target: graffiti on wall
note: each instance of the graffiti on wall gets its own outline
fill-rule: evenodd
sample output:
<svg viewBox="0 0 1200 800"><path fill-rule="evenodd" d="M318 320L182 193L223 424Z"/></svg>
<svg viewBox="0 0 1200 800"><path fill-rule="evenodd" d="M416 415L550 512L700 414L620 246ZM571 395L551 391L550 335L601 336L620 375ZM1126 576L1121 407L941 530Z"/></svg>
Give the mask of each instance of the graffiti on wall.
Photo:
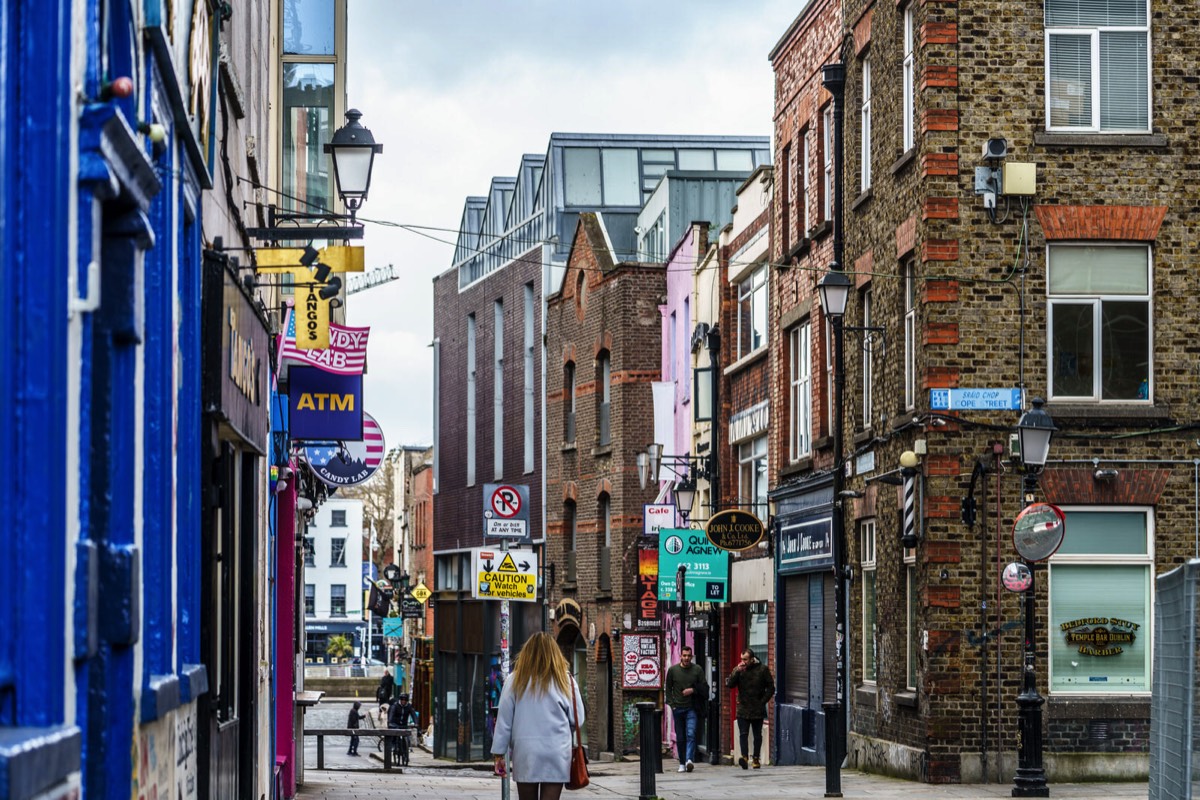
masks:
<svg viewBox="0 0 1200 800"><path fill-rule="evenodd" d="M639 712L636 706L638 702L656 701L656 693L641 694L626 692L622 701L622 733L621 744L623 753L640 752L640 729Z"/></svg>
<svg viewBox="0 0 1200 800"><path fill-rule="evenodd" d="M198 765L196 747L197 712L194 703L180 709L175 715L175 779L176 787L175 800L197 800L198 795L197 780Z"/></svg>
<svg viewBox="0 0 1200 800"><path fill-rule="evenodd" d="M198 800L196 737L197 716L195 703L180 708L158 720L141 726L138 730L132 756L132 797L136 800Z"/></svg>

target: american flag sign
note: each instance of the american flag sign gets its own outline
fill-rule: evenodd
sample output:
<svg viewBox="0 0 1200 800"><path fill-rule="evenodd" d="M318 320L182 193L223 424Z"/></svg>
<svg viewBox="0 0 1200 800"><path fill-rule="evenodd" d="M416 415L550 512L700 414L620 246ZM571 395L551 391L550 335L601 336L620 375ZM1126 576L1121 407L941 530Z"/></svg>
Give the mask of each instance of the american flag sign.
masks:
<svg viewBox="0 0 1200 800"><path fill-rule="evenodd" d="M279 349L281 363L313 366L328 372L346 375L362 374L365 365L369 327L352 327L329 323L330 347L326 349L300 349L296 344L295 313L290 305L287 312L285 329Z"/></svg>

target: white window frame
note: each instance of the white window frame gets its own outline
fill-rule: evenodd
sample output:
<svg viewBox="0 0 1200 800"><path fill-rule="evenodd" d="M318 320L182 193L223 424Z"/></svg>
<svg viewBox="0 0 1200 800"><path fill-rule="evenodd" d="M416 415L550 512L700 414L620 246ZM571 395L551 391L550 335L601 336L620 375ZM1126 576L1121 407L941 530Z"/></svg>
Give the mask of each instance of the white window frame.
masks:
<svg viewBox="0 0 1200 800"><path fill-rule="evenodd" d="M810 130L804 129L801 139L801 154L802 162L801 166L802 186L800 198L800 221L801 227L799 234L801 239L807 238L810 227L809 216L809 201L811 188L810 149Z"/></svg>
<svg viewBox="0 0 1200 800"><path fill-rule="evenodd" d="M1099 25L1060 27L1044 26L1045 102L1045 123L1047 131L1072 132L1072 131L1123 134L1153 132L1153 49L1151 33L1151 10L1146 0L1146 24L1142 26L1103 26ZM1146 37L1146 75L1147 79L1145 112L1147 123L1145 128L1103 128L1101 117L1101 102L1103 94L1101 84L1100 36L1105 33L1144 33ZM1052 36L1087 36L1090 42L1090 78L1091 124L1086 126L1052 126L1051 63L1050 41Z"/></svg>
<svg viewBox="0 0 1200 800"><path fill-rule="evenodd" d="M915 143L915 69L914 46L914 10L915 0L911 0L905 8L903 16L903 58L902 79L903 83L902 150L906 152L913 148Z"/></svg>
<svg viewBox="0 0 1200 800"><path fill-rule="evenodd" d="M862 340L862 358L861 362L862 426L864 430L869 429L873 426L873 351L875 332L866 331ZM863 327L872 327L873 294L869 285L864 288L861 297L863 312Z"/></svg>
<svg viewBox="0 0 1200 800"><path fill-rule="evenodd" d="M1047 383L1049 399L1102 404L1152 405L1154 396L1154 252L1151 246L1143 244L1129 244L1106 242L1078 242L1074 243L1056 243L1046 246L1047 283ZM1111 249L1143 250L1146 254L1146 283L1147 291L1146 295L1098 293L1050 294L1050 272L1053 268L1051 261L1054 250L1072 247L1099 247ZM1103 394L1103 368L1104 354L1103 307L1105 302L1135 302L1143 299L1147 307L1147 398L1122 398L1104 399ZM1093 322L1093 360L1092 393L1088 395L1067 395L1055 391L1054 372L1054 317L1056 305L1082 305L1091 303Z"/></svg>
<svg viewBox="0 0 1200 800"><path fill-rule="evenodd" d="M769 468L767 448L767 435L762 435L738 443L736 452L738 460L738 494L740 506L750 510L762 519L767 519L767 485L769 481ZM763 462L761 472L755 466L759 461ZM761 473L762 485L759 485L758 477Z"/></svg>
<svg viewBox="0 0 1200 800"><path fill-rule="evenodd" d="M910 258L902 266L904 301L904 402L906 411L914 408L916 401L916 304L915 265Z"/></svg>
<svg viewBox="0 0 1200 800"><path fill-rule="evenodd" d="M860 190L864 192L871 188L872 179L871 160L872 127L871 110L871 61L869 56L862 58L862 102L860 111L861 127Z"/></svg>
<svg viewBox="0 0 1200 800"><path fill-rule="evenodd" d="M877 683L878 673L878 652L877 641L878 619L878 594L876 560L876 522L873 517L859 521L860 545L860 566L862 589L862 620L861 618L863 680L864 684L873 685ZM868 574L872 591L874 595L870 602L873 609L875 623L868 628Z"/></svg>
<svg viewBox="0 0 1200 800"><path fill-rule="evenodd" d="M789 459L792 464L812 454L812 368L811 345L811 323L807 321L789 331L789 392L790 396L789 445Z"/></svg>
<svg viewBox="0 0 1200 800"><path fill-rule="evenodd" d="M1145 626L1140 632L1145 635L1145 672L1147 684L1147 690L1114 689L1110 692L1076 692L1054 688L1054 661L1049 650L1049 642L1044 654L1047 666L1047 692L1055 696L1089 697L1126 696L1144 697L1152 694L1153 678L1155 578L1154 572L1155 558L1155 516L1153 507L1125 505L1106 505L1102 506L1062 506L1063 512L1142 513L1146 517L1146 546L1144 554L1055 554L1049 560L1046 572L1047 588L1047 619L1054 620L1053 601L1054 570L1056 566L1089 565L1144 566L1148 572ZM1051 626L1050 635L1062 635Z"/></svg>
<svg viewBox="0 0 1200 800"><path fill-rule="evenodd" d="M737 293L737 325L736 358L740 359L767 347L769 342L769 319L767 267L764 263L738 284ZM742 344L743 334L747 326L752 340L756 332L760 335L760 344L755 348L751 343L745 351ZM761 332L755 330L755 319L761 316L763 324ZM745 318L742 304L749 300L749 319Z"/></svg>
<svg viewBox="0 0 1200 800"><path fill-rule="evenodd" d="M834 171L834 132L832 102L823 111L823 140L824 180L823 221L832 221L833 213Z"/></svg>

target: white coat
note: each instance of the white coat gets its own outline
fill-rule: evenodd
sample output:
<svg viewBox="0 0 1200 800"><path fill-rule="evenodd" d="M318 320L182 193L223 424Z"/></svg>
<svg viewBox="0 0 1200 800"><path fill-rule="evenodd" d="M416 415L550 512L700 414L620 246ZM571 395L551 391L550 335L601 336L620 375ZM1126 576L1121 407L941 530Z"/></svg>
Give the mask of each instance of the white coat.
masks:
<svg viewBox="0 0 1200 800"><path fill-rule="evenodd" d="M519 700L514 699L511 680L503 688L499 703L491 750L494 755L504 755L511 746L510 773L515 781L523 783L566 783L569 778L575 714L581 730L585 722L585 710L573 677L571 683L572 697L567 697L552 681L545 692L535 692L528 688Z"/></svg>

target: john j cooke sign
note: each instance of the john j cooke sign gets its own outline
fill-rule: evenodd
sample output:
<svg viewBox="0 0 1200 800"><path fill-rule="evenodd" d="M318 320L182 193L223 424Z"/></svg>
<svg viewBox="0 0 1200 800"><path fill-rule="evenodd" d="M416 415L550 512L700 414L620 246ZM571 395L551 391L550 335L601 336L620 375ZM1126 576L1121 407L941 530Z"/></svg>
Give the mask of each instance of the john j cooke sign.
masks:
<svg viewBox="0 0 1200 800"><path fill-rule="evenodd" d="M705 528L706 535L711 543L717 547L729 551L742 551L755 547L763 538L765 532L763 523L753 514L742 510L732 509L717 513L710 518Z"/></svg>

